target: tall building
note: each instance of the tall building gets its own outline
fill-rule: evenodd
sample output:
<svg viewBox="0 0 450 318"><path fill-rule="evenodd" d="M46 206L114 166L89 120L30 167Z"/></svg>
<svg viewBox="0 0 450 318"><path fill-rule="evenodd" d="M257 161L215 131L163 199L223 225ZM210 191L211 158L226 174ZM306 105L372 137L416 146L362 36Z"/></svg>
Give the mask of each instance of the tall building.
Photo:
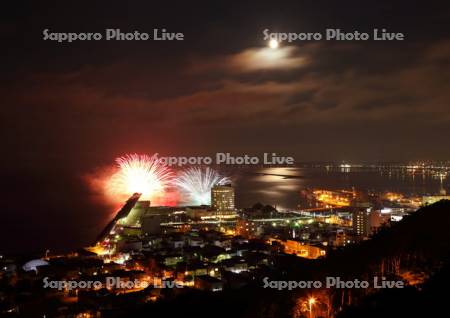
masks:
<svg viewBox="0 0 450 318"><path fill-rule="evenodd" d="M222 185L220 186L214 186L211 190L211 205L214 210L219 211L230 211L235 209L235 195L234 188L230 185Z"/></svg>
<svg viewBox="0 0 450 318"><path fill-rule="evenodd" d="M355 209L352 214L353 230L356 235L362 237L367 237L373 234L384 224L388 223L390 219L390 215L384 214L380 211L374 210L368 209Z"/></svg>
<svg viewBox="0 0 450 318"><path fill-rule="evenodd" d="M263 234L263 227L258 225L257 223L251 220L247 219L238 219L236 223L236 234L241 236L245 238L254 238L259 236Z"/></svg>
<svg viewBox="0 0 450 318"><path fill-rule="evenodd" d="M355 209L352 214L353 231L357 236L364 237L368 237L369 233L369 212L365 209Z"/></svg>

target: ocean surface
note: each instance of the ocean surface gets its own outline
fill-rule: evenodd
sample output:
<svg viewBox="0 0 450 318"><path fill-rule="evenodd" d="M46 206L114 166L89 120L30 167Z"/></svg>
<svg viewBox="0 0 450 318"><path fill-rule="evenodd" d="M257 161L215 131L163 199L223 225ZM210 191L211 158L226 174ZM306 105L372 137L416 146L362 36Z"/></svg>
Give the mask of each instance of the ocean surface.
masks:
<svg viewBox="0 0 450 318"><path fill-rule="evenodd" d="M92 244L98 234L113 217L118 208L104 205L99 194L93 193L84 179L58 171L22 180L15 178L5 178L10 181L4 193L8 199L4 203L2 223L4 227L0 234L0 252L23 253L29 251L36 251L42 254L48 249L52 251L65 251ZM442 187L450 190L448 177L437 177L435 172L418 170L414 172L404 169L394 169L363 167L341 168L337 166L330 167L320 166L298 168L234 168L230 171L220 171L225 175L230 176L236 189L236 207L241 208L250 207L258 202L275 206L281 210L296 209L301 202L300 191L306 188L316 188L332 190L346 189L351 190L353 186L358 191L370 190L381 193L389 191L412 195L437 194Z"/></svg>
<svg viewBox="0 0 450 318"><path fill-rule="evenodd" d="M416 195L437 194L441 188L449 189L449 182L448 177L440 177L431 171L415 171L399 168L393 169L365 167L348 168L334 167L309 167L305 168L260 168L236 170L232 175L236 189L236 205L240 208L252 206L256 202L273 205L281 209L295 209L300 202L299 193L304 188L317 188L331 190L338 190L342 189L351 190L353 186L357 191L372 191L380 193L389 191L401 193L405 195Z"/></svg>

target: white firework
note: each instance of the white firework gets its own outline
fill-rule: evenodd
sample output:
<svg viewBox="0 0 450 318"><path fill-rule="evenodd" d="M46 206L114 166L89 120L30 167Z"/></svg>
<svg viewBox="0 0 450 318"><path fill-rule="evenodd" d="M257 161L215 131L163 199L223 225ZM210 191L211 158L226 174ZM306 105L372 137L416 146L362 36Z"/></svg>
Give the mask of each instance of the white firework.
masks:
<svg viewBox="0 0 450 318"><path fill-rule="evenodd" d="M221 176L217 171L208 167L204 169L197 167L193 167L183 171L176 179L175 183L189 198L190 204L197 205L209 205L211 202L211 188L217 185L222 185L230 182L229 178Z"/></svg>
<svg viewBox="0 0 450 318"><path fill-rule="evenodd" d="M107 186L110 193L116 195L130 195L136 192L142 194L140 198L147 199L151 199L156 195L162 195L171 182L172 180L172 173L169 168L158 161L156 155L151 156L134 154L129 154L125 156L117 158L116 160L119 170L111 178Z"/></svg>

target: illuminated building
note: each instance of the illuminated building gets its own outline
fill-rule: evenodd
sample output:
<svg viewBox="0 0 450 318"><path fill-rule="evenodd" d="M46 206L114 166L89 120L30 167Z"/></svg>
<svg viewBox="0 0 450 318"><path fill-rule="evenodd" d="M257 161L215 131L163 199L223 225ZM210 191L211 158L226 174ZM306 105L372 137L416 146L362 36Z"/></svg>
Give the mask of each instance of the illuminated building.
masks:
<svg viewBox="0 0 450 318"><path fill-rule="evenodd" d="M335 246L337 246L341 247L346 245L347 241L347 239L345 231L342 229L338 229L336 233L335 243Z"/></svg>
<svg viewBox="0 0 450 318"><path fill-rule="evenodd" d="M368 216L369 212L365 209L355 209L352 214L352 218L353 230L356 235L362 237L368 237L369 233L369 220Z"/></svg>
<svg viewBox="0 0 450 318"><path fill-rule="evenodd" d="M131 236L131 237L135 236L139 236L141 233L141 224L143 215L146 213L150 206L150 201L137 201L133 208L130 211L127 216L117 221L117 223L121 228L120 234L124 237Z"/></svg>
<svg viewBox="0 0 450 318"><path fill-rule="evenodd" d="M115 216L107 225L99 235L97 239L97 243L100 244L104 242L109 242L116 233L116 228L118 227L118 223L122 220L127 218L131 211L135 206L139 199L142 194L136 193L130 197L122 208L117 212Z"/></svg>
<svg viewBox="0 0 450 318"><path fill-rule="evenodd" d="M195 220L199 220L203 217L210 215L210 213L207 206L201 206L199 207L187 207L186 210L186 215L190 218Z"/></svg>
<svg viewBox="0 0 450 318"><path fill-rule="evenodd" d="M241 236L245 238L254 238L260 236L263 232L263 230L261 226L260 226L255 222L251 220L245 219L239 219L236 224L236 234Z"/></svg>
<svg viewBox="0 0 450 318"><path fill-rule="evenodd" d="M188 207L186 210L186 215L190 218L197 221L201 220L202 221L212 221L231 220L236 218L237 214L235 210L215 210L207 209L206 206L202 206L198 207Z"/></svg>
<svg viewBox="0 0 450 318"><path fill-rule="evenodd" d="M352 218L353 226L353 230L356 235L362 237L367 237L372 234L376 232L382 225L388 223L390 219L390 214L386 213L382 213L381 211L373 211L369 208L370 209L356 209L353 213Z"/></svg>
<svg viewBox="0 0 450 318"><path fill-rule="evenodd" d="M223 186L214 186L211 190L211 205L214 210L219 211L230 211L235 209L235 197L234 188L230 185L225 185Z"/></svg>
<svg viewBox="0 0 450 318"><path fill-rule="evenodd" d="M119 223L126 226L136 226L140 225L141 218L150 206L150 201L137 201L133 208L131 210L125 218L121 219Z"/></svg>
<svg viewBox="0 0 450 318"><path fill-rule="evenodd" d="M285 241L271 238L269 241L270 244L275 241L281 244L284 248L284 252L288 254L293 254L300 257L311 259L316 259L326 255L326 251L322 247L306 244L298 241L290 240Z"/></svg>

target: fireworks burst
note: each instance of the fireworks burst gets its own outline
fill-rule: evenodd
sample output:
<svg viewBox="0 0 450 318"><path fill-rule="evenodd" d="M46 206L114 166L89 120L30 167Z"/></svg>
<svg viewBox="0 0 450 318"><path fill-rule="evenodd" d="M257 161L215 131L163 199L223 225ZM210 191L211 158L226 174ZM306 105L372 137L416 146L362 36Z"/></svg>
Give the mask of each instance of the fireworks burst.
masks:
<svg viewBox="0 0 450 318"><path fill-rule="evenodd" d="M190 168L184 171L179 175L175 181L175 184L189 197L191 204L200 205L204 204L208 205L211 203L211 199L210 192L212 187L216 185L220 185L231 182L227 177L223 177L216 171L208 167L205 169L194 167L195 168Z"/></svg>
<svg viewBox="0 0 450 318"><path fill-rule="evenodd" d="M156 197L160 197L171 182L173 176L171 170L165 165L159 162L156 155L151 156L145 155L131 154L116 159L119 171L112 176L108 185L108 189L111 194L121 196L126 195L128 196L134 193L142 193L141 198L144 199L151 200Z"/></svg>

